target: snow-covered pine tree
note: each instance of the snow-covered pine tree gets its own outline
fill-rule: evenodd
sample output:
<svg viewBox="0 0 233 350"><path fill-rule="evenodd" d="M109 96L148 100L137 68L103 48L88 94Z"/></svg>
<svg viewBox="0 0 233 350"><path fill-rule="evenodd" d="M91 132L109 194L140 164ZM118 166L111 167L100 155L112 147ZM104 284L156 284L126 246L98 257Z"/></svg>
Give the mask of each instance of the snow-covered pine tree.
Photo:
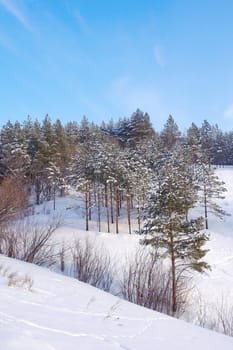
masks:
<svg viewBox="0 0 233 350"><path fill-rule="evenodd" d="M89 145L86 141L85 143L79 145L76 149L75 153L72 158L69 170L70 175L69 176L69 180L72 185L76 188L77 192L84 194L85 216L86 227L86 231L90 230L89 229L89 219L90 197L90 186L92 182L93 184L94 170L92 164L90 160L91 156L90 155L90 149Z"/></svg>
<svg viewBox="0 0 233 350"><path fill-rule="evenodd" d="M171 150L176 144L180 138L181 136L181 132L180 132L178 127L173 118L170 114L168 118L168 119L164 126L163 130L161 132L160 136L162 143L163 148L169 150Z"/></svg>
<svg viewBox="0 0 233 350"><path fill-rule="evenodd" d="M48 179L51 183L53 199L53 208L55 211L56 207L56 193L58 189L60 191L60 195L63 195L64 192L66 187L67 187L66 180L63 173L58 165L57 165L51 161L49 164L48 168L46 170L48 178Z"/></svg>
<svg viewBox="0 0 233 350"><path fill-rule="evenodd" d="M70 158L71 150L69 149L67 136L66 135L65 130L60 120L58 118L53 126L54 130L54 143L56 163L58 164L61 169L66 168Z"/></svg>
<svg viewBox="0 0 233 350"><path fill-rule="evenodd" d="M170 262L171 274L171 300L169 302L171 306L171 314L174 315L179 311L179 294L180 282L187 270L196 270L201 272L208 267L208 264L202 260L206 253L203 247L204 243L208 240L208 236L200 230L203 228L203 220L201 217L190 219L187 218L187 210L195 206L196 202L195 190L189 175L188 165L183 160L183 151L180 150L166 155L159 171L156 184L151 188L145 208L144 213L144 225L140 232L147 235L142 241L143 244L152 245L159 253L162 258L168 258Z"/></svg>
<svg viewBox="0 0 233 350"><path fill-rule="evenodd" d="M226 163L225 154L226 156L226 147L225 136L223 132L219 129L218 125L215 125L213 128L214 139L213 152L213 164L217 166L224 166Z"/></svg>
<svg viewBox="0 0 233 350"><path fill-rule="evenodd" d="M29 169L30 160L29 156L27 152L27 145L24 136L22 128L19 122L16 121L14 125L10 121L1 129L1 150L2 154L1 157L2 169L4 169L4 172L13 175L20 174L23 176L27 174Z"/></svg>
<svg viewBox="0 0 233 350"><path fill-rule="evenodd" d="M224 151L224 164L229 165L233 165L233 131L228 131L230 132L225 133L224 138L225 139L224 144L225 144Z"/></svg>
<svg viewBox="0 0 233 350"><path fill-rule="evenodd" d="M64 129L65 129L66 138L68 142L71 149L72 149L78 144L79 136L79 127L78 123L74 121L75 122L69 122L65 125Z"/></svg>
<svg viewBox="0 0 233 350"><path fill-rule="evenodd" d="M224 186L225 183L219 179L215 172L215 169L211 165L208 160L208 156L202 153L199 157L197 166L196 167L197 180L199 188L199 201L200 205L204 207L204 212L205 228L208 229L209 227L208 219L209 213L211 213L221 219L225 216L229 214L224 210L221 207L217 202L220 199L225 199L224 193L228 190Z"/></svg>
<svg viewBox="0 0 233 350"><path fill-rule="evenodd" d="M209 163L211 164L213 160L214 156L213 157L214 145L213 128L207 120L204 120L200 129L200 137L202 150L204 154L205 154L207 158Z"/></svg>
<svg viewBox="0 0 233 350"><path fill-rule="evenodd" d="M130 131L127 142L130 147L133 148L147 140L151 139L155 136L155 132L150 121L150 117L147 113L143 113L140 109L137 109L132 115L130 119L129 125Z"/></svg>

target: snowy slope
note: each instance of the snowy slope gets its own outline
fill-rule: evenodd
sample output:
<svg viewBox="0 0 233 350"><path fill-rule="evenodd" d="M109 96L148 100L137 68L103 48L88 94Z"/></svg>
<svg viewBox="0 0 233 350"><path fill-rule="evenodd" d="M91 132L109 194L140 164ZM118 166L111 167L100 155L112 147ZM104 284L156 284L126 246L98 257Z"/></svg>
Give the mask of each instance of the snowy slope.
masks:
<svg viewBox="0 0 233 350"><path fill-rule="evenodd" d="M140 307L126 302L92 287L79 282L75 280L33 265L10 259L0 255L0 350L33 350L122 349L135 350L140 349L166 350L171 348L174 350L193 349L233 349L233 339L192 325ZM190 321L195 322L195 316L200 310L200 297L204 304L209 304L208 312L213 315L216 302L224 296L232 305L233 295L233 215L221 221L210 215L210 240L207 247L209 251L206 258L213 269L203 274L197 274L194 280L197 287L190 299ZM102 245L110 252L112 258L122 265L126 256L133 254L138 245L138 236L127 234L127 227L122 218L120 234L97 233L97 224L93 221L89 235L95 239L95 243ZM76 238L84 238L88 235L84 230L84 222L81 209L74 208L78 202L68 197L64 199L58 199L56 212L60 211L65 215L63 225L57 231L55 239L69 243ZM217 169L218 176L226 182L227 191L225 200L220 202L226 210L232 215L233 201L233 168ZM47 203L43 210L37 208L35 217L42 221L52 213L52 203ZM16 286L8 286L10 272L17 272L21 277ZM19 285L27 273L34 282L31 292L26 286ZM71 209L65 210L69 205ZM111 231L114 232L114 226Z"/></svg>
<svg viewBox="0 0 233 350"><path fill-rule="evenodd" d="M10 270L6 274L17 271L20 275L28 274L34 281L31 291L23 287L16 286L12 287L7 286L7 276L0 276L0 350L62 350L93 349L97 350L114 349L126 349L130 350L145 349L162 350L172 349L176 350L216 349L233 350L233 338L209 331L132 304L121 300L111 295L72 279L33 265L10 259L0 256L0 266Z"/></svg>

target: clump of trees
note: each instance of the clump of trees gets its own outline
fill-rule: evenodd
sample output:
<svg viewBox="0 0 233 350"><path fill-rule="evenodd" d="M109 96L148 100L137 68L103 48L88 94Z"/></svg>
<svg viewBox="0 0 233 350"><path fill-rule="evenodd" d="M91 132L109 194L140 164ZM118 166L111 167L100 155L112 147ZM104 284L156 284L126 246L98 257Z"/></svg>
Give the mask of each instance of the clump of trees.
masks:
<svg viewBox="0 0 233 350"><path fill-rule="evenodd" d="M207 263L203 261L206 251L203 247L208 238L205 232L202 231L203 225L203 217L189 218L189 212L195 205L198 198L197 192L198 188L193 180L194 176L193 174L194 170L188 159L181 158L185 153L181 146L172 152L165 153L158 171L157 182L153 183L149 192L147 202L144 211L144 225L139 233L149 236L142 240L143 244L154 246L161 259L169 259L169 264L171 271L171 296L172 314L175 315L178 309L178 294L180 281L183 280L188 271L193 269L202 272L209 267Z"/></svg>
<svg viewBox="0 0 233 350"><path fill-rule="evenodd" d="M12 222L24 215L30 199L36 206L46 201L53 201L53 209L56 210L56 197L65 195L68 186L72 186L82 200L85 220L85 227L88 232L92 219L97 222L99 231L103 231L103 222L108 232L119 233L119 220L126 216L129 235L136 231L143 235L142 243L152 248L147 256L136 255L137 266L131 264L125 269L120 291L125 298L143 305L177 316L182 312L186 297L185 293L191 272L195 270L201 272L209 268L204 259L206 252L204 245L209 236L202 230L209 227L209 212L221 218L226 214L217 201L224 197L225 190L224 183L216 176L213 166L221 166L233 164L233 132L222 132L216 125L212 126L205 120L200 128L192 123L186 134L182 134L171 114L160 133L156 132L151 123L149 115L138 109L131 117L103 123L99 126L92 123L84 116L80 123L70 122L63 126L60 120L53 123L47 114L41 123L29 117L23 124L9 122L2 127L0 134L0 250L3 254L43 265L50 265L60 256L61 269L64 270L64 259L65 253L63 246L57 256L52 248L51 237L57 227L55 223L42 229L36 225L27 235L24 228L13 229ZM109 291L112 281L112 275L109 269L110 263L107 256L101 260L88 240L84 245L77 241L72 249L73 265L73 276ZM195 217L193 208L203 205L203 217ZM163 259L165 270L159 265Z"/></svg>
<svg viewBox="0 0 233 350"><path fill-rule="evenodd" d="M216 126L212 126L205 120L200 128L192 123L186 134L182 134L171 114L160 133L156 132L151 123L149 115L138 110L129 118L120 119L116 122L102 123L100 127L92 123L84 116L80 123L70 122L63 126L60 120L53 123L47 114L42 122L34 121L29 117L23 124L9 122L3 126L0 132L0 173L3 179L1 188L11 177L23 180L24 184L23 188L34 194L36 205L48 200L53 200L55 211L57 195L63 196L68 185L75 186L78 192L83 194L83 205L85 212L86 230L89 230L89 222L93 217L97 217L99 231L102 231L101 222L106 221L108 233L115 226L115 232L119 234L119 218L123 210L127 212L129 233L133 233L132 220L132 213L137 212L138 229L140 229L142 214L142 210L151 181L158 182L157 176L163 154L171 152L182 144L185 158L187 152L192 163L196 168L195 177L199 187L199 198L204 208L205 224L208 229L208 213L212 212L220 217L226 214L216 203L216 199L224 195L224 184L219 181L213 171L212 164L219 165L232 164L232 132L224 133Z"/></svg>

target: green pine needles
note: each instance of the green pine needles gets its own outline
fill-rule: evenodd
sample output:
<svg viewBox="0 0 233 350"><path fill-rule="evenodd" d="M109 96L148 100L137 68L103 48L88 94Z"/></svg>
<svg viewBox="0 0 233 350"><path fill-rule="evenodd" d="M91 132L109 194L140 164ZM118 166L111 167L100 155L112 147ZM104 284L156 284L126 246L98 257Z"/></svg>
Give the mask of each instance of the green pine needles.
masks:
<svg viewBox="0 0 233 350"><path fill-rule="evenodd" d="M157 249L161 258L169 258L171 270L171 294L172 314L175 315L178 310L178 302L177 298L179 283L179 278L184 275L187 271L194 270L201 272L210 267L203 259L207 251L203 247L208 238L207 234L202 231L204 221L202 217L193 218L189 219L189 210L194 207L197 200L197 188L193 180L195 178L192 173L194 169L188 159L185 159L184 151L181 147L172 152L164 154L162 165L158 173L155 185L151 188L145 208L144 213L144 225L140 232L147 235L141 242L146 245L151 245Z"/></svg>

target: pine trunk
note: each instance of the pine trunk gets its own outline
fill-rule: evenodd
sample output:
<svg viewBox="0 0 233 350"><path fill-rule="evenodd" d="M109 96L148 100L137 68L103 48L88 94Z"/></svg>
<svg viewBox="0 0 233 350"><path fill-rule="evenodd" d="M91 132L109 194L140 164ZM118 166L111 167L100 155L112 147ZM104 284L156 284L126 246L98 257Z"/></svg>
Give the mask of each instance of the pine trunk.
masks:
<svg viewBox="0 0 233 350"><path fill-rule="evenodd" d="M139 200L137 203L137 209L138 217L137 215L138 226L138 230L140 233L141 227L140 212Z"/></svg>
<svg viewBox="0 0 233 350"><path fill-rule="evenodd" d="M97 200L98 216L98 229L100 233L101 231L101 198L100 189L98 188L97 196Z"/></svg>
<svg viewBox="0 0 233 350"><path fill-rule="evenodd" d="M56 207L56 188L54 184L53 193L53 208L55 211Z"/></svg>
<svg viewBox="0 0 233 350"><path fill-rule="evenodd" d="M91 192L89 189L89 195L88 193L89 199L88 197L89 206L88 213L89 217L89 221L93 220L92 219L92 212L91 199L92 201L91 196Z"/></svg>
<svg viewBox="0 0 233 350"><path fill-rule="evenodd" d="M111 222L113 225L114 221L114 217L113 202L113 186L111 182L110 183L110 202L111 218Z"/></svg>
<svg viewBox="0 0 233 350"><path fill-rule="evenodd" d="M204 215L205 219L205 228L208 229L208 216L207 201L207 194L206 187L204 184L204 209L205 217Z"/></svg>
<svg viewBox="0 0 233 350"><path fill-rule="evenodd" d="M131 194L127 193L127 210L128 222L129 234L133 233L131 231L131 206L130 199L130 195Z"/></svg>
<svg viewBox="0 0 233 350"><path fill-rule="evenodd" d="M105 204L106 208L107 220L107 232L110 233L110 219L109 210L108 195L108 188L106 183L105 188Z"/></svg>
<svg viewBox="0 0 233 350"><path fill-rule="evenodd" d="M86 227L86 231L90 230L89 229L89 192L88 185L86 185L85 198L85 211Z"/></svg>
<svg viewBox="0 0 233 350"><path fill-rule="evenodd" d="M177 310L177 290L176 279L176 275L175 256L174 247L173 230L171 226L169 231L170 241L170 246L171 260L171 264L172 282L172 314L173 316L176 314Z"/></svg>
<svg viewBox="0 0 233 350"><path fill-rule="evenodd" d="M116 204L115 216L116 232L118 235L119 231L118 217L119 213L119 192L117 186L115 186L115 206Z"/></svg>

